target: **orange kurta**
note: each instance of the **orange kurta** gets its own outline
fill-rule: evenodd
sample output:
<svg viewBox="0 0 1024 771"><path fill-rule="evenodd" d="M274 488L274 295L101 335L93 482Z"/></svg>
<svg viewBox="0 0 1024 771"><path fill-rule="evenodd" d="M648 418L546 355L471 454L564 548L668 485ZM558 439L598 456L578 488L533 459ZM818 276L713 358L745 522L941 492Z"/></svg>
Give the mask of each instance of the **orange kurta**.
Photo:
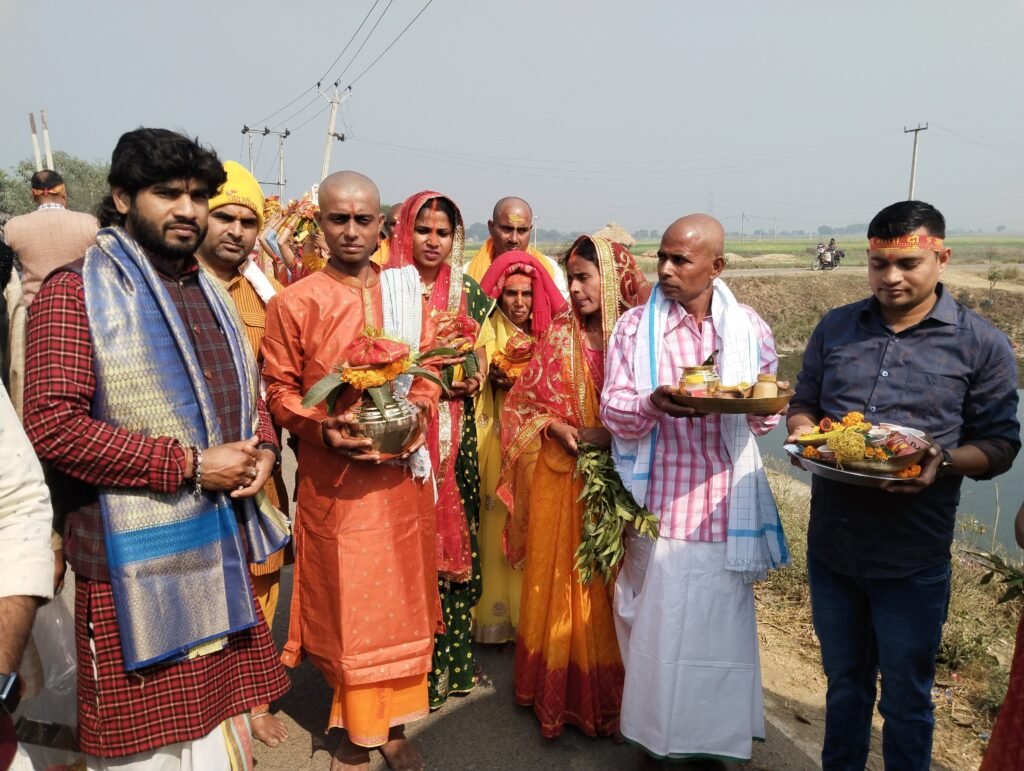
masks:
<svg viewBox="0 0 1024 771"><path fill-rule="evenodd" d="M251 349L258 362L262 362L260 351L266 325L266 306L249 281L240 273L224 285L235 306ZM270 555L263 564L251 563L249 567L256 595L263 609L268 625L273 625L279 591L280 568L286 563L287 546ZM279 468L267 482L264 489L270 503L286 514L288 510L287 491ZM277 293L284 288L272 277L269 281Z"/></svg>
<svg viewBox="0 0 1024 771"><path fill-rule="evenodd" d="M299 438L299 467L294 535L296 558L289 639L283 657L286 665L295 666L306 653L336 690L331 723L347 728L351 741L373 747L386 739L387 727L427 714L426 674L431 664L433 637L439 618L432 486L413 480L405 464L365 464L336 453L323 444L320 422L326 417L323 405L310 409L301 407L302 395L342 360L342 353L365 326L382 326L381 283L376 275L365 286L328 268L291 286L271 300L262 347L268 406L276 422ZM416 380L410 397L436 403L440 391L425 381Z"/></svg>

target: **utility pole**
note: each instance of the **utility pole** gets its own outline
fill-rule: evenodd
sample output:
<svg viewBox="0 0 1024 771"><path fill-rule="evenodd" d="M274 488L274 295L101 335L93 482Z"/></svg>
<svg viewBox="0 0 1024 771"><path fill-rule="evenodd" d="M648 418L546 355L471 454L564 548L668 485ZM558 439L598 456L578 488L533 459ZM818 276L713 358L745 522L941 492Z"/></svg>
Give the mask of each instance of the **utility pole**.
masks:
<svg viewBox="0 0 1024 771"><path fill-rule="evenodd" d="M911 129L904 128L904 133L914 133L913 151L911 171L908 200L913 200L915 196L916 170L918 155L918 150L919 132L929 129L927 122L924 126L918 125L918 127Z"/></svg>
<svg viewBox="0 0 1024 771"><path fill-rule="evenodd" d="M248 165L250 173L255 175L253 145L253 136L258 135L266 137L272 135L278 137L279 151L279 170L277 186L279 196L284 200L285 178L285 165L284 140L290 136L290 130L286 128L283 132L279 131L271 131L266 125L263 130L243 126L241 133L248 136Z"/></svg>
<svg viewBox="0 0 1024 771"><path fill-rule="evenodd" d="M773 216L772 220L773 226L773 243L777 243L777 218Z"/></svg>
<svg viewBox="0 0 1024 771"><path fill-rule="evenodd" d="M351 96L352 91L350 86L345 90L345 94L339 98L338 82L334 82L334 90L332 98L328 100L331 106L327 134L325 140L323 159L320 178L320 182L328 175L332 148L334 138L344 142L344 135L335 133L335 128L338 106ZM321 91L321 96L327 97Z"/></svg>
<svg viewBox="0 0 1024 771"><path fill-rule="evenodd" d="M284 194L285 184L285 159L284 140L290 135L290 131L286 128L284 132L273 132L278 136L279 148L279 180L278 184L280 200L283 201L285 198Z"/></svg>
<svg viewBox="0 0 1024 771"><path fill-rule="evenodd" d="M248 168L251 173L255 174L254 163L254 158L253 135L261 132L257 129L250 129L247 125L243 125L241 132L242 134L247 136L248 148Z"/></svg>
<svg viewBox="0 0 1024 771"><path fill-rule="evenodd" d="M40 110L40 119L43 132L45 157L47 166L46 169L55 170L50 142L48 126L45 110Z"/></svg>
<svg viewBox="0 0 1024 771"><path fill-rule="evenodd" d="M744 219L745 215L742 211L741 214L740 238L741 245L744 241Z"/></svg>
<svg viewBox="0 0 1024 771"><path fill-rule="evenodd" d="M30 112L29 119L36 170L36 171L40 171L43 169L35 119L35 114Z"/></svg>

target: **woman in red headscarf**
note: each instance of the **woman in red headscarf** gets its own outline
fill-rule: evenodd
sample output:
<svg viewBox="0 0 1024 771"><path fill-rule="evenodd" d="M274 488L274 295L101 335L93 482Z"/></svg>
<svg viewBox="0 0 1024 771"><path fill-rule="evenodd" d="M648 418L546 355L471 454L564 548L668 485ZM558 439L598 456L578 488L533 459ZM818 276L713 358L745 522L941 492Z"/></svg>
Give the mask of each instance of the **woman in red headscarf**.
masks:
<svg viewBox="0 0 1024 771"><path fill-rule="evenodd" d="M613 735L618 729L624 673L616 637L611 602L612 587L595 578L590 584L582 584L573 563L582 538L581 480L574 474L579 442L609 447L610 435L598 420L599 397L604 377L604 349L621 312L646 301L651 289L631 254L623 246L585 235L577 240L566 257L572 310L555 318L521 378L508 394L502 419L504 460L498 494L517 516L514 502L520 482L515 472L520 458L539 438L540 450L530 486L521 612L516 642L515 695L519 705L532 705L545 737L558 736L568 721L590 735Z"/></svg>
<svg viewBox="0 0 1024 771"><path fill-rule="evenodd" d="M448 365L441 373L453 379L450 391L440 401L438 419L429 425L427 443L437 483L437 549L439 588L446 631L435 636L433 664L429 679L430 707L439 708L451 693L466 693L474 687L476 675L471 643L471 609L480 597L481 581L476 538L480 504L480 488L473 400L486 376L486 362L480 350L481 371L472 377L464 377L461 366ZM478 350L488 345L488 330L483 325L495 304L463 270L464 225L459 210L451 199L437 192L423 191L408 198L402 205L403 218L398 223L390 249L388 268L415 265L419 272L425 308L438 328L438 343L447 344L455 337L474 336L473 347Z"/></svg>
<svg viewBox="0 0 1024 771"><path fill-rule="evenodd" d="M475 611L474 641L494 644L514 641L519 618L522 566L510 564L504 553L503 538L506 526L526 521L525 510L528 500L528 480L533 470L539 448L539 440L520 455L517 472L524 482L517 486L516 506L522 509L522 515L510 519L509 510L496 494L502 463L501 416L508 391L517 375L528 365L535 341L546 334L554 317L566 310L566 302L543 264L533 255L520 251L504 253L492 263L482 278L482 289L497 302L497 308L485 323L494 331L485 352L489 363L488 380L481 390L476 407L482 506L480 517L479 546L482 577L482 595ZM511 542L526 544L524 532L511 535Z"/></svg>

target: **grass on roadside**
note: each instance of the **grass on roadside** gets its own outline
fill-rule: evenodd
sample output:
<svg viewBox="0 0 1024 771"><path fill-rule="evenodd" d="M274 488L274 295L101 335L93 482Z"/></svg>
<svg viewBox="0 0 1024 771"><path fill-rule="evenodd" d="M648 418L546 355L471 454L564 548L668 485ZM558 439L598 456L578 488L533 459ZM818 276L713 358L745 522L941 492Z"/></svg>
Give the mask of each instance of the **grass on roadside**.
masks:
<svg viewBox="0 0 1024 771"><path fill-rule="evenodd" d="M936 689L936 756L960 762L965 752L975 752L979 759L983 746L978 734L990 731L1005 695L1017 623L1024 605L1019 601L997 604L1003 590L992 583L983 586L979 581L986 571L970 560L958 555L955 542L949 611L937 660ZM787 475L782 460L766 459L769 476L789 545L792 561L790 566L774 572L756 588L759 620L785 632L800 644L803 655L820 666L819 646L811 625L810 598L807 581L806 542L810 492L808 486ZM977 533L976 520L966 518L967 527L961 531L961 540L970 541L972 528Z"/></svg>

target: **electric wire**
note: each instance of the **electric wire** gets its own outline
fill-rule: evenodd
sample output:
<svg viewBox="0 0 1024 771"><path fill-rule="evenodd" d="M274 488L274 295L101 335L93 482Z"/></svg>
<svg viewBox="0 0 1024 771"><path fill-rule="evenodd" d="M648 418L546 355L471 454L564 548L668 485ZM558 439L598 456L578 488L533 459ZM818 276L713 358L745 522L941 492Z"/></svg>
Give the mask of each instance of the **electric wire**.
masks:
<svg viewBox="0 0 1024 771"><path fill-rule="evenodd" d="M336 80L340 82L342 78L357 58L387 13L394 1L395 0L389 0L381 14L353 56L348 63L339 74Z"/></svg>
<svg viewBox="0 0 1024 771"><path fill-rule="evenodd" d="M415 23L431 4L434 0L428 0L423 7L382 52L358 75L350 82L349 87L352 86L365 76L388 51L401 39L411 26Z"/></svg>

